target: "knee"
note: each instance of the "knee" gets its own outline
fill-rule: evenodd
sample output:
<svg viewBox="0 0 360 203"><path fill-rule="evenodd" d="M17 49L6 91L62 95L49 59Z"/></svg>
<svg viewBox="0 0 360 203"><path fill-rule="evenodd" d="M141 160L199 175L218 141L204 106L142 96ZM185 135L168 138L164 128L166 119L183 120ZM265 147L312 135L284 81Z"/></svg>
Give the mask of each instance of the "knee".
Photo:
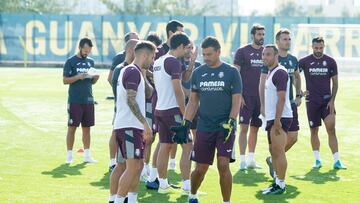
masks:
<svg viewBox="0 0 360 203"><path fill-rule="evenodd" d="M217 167L219 172L219 174L224 174L229 172L230 171L229 167L229 163L224 161L222 162L223 161L218 161Z"/></svg>
<svg viewBox="0 0 360 203"><path fill-rule="evenodd" d="M201 166L197 165L194 170L194 172L198 174L203 175L207 172L208 167L206 166Z"/></svg>

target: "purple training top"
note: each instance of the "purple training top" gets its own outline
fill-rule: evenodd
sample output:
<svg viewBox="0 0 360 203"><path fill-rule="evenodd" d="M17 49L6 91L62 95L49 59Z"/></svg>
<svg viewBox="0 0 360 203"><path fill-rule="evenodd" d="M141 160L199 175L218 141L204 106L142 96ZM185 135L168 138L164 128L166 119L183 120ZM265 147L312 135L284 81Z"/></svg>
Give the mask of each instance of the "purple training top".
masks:
<svg viewBox="0 0 360 203"><path fill-rule="evenodd" d="M240 74L242 79L243 85L243 95L248 96L259 96L259 83L260 79L261 69L263 65L262 58L262 54L263 48L262 46L259 50L254 48L249 44L237 50L235 55L234 64L239 66L241 67Z"/></svg>
<svg viewBox="0 0 360 203"><path fill-rule="evenodd" d="M306 83L306 87L309 92L309 94L307 97L308 100L322 103L325 99L326 100L331 97L330 82L331 78L338 74L336 61L331 57L325 54L319 59L315 58L312 54L299 60L299 66L300 70L304 72Z"/></svg>

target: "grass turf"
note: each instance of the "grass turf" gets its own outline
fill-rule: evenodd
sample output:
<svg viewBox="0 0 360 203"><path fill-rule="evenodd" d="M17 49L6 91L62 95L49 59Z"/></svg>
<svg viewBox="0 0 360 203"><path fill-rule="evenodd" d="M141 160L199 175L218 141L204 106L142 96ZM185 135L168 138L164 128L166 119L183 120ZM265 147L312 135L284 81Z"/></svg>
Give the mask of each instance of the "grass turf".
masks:
<svg viewBox="0 0 360 203"><path fill-rule="evenodd" d="M75 154L74 161L70 166L65 164L66 149L65 140L67 115L66 111L67 91L68 87L62 84L62 69L30 68L1 68L0 73L2 77L0 87L0 202L107 202L109 184L108 161L109 163L108 146L113 112L113 101L104 99L112 94L111 89L106 80L107 71L103 71L98 84L94 85L93 91L97 102L96 109L96 126L92 128L92 136L91 147L94 158L99 160L99 164L83 164L82 159L82 154ZM360 164L359 153L360 132L359 127L360 109L357 105L360 101L360 77L354 76L345 76L340 74L340 87L336 102L337 118L337 132L341 157L348 170L337 171L332 169L333 162L330 150L327 144L327 137L324 127L320 129L322 169L312 171L313 157L310 144L309 130L306 117L304 101L299 110L300 122L300 129L298 143L287 153L288 165L286 194L275 196L263 196L259 190L269 185L271 180L264 159L268 154L267 139L264 131L259 132L257 149L255 157L257 162L264 168L242 172L238 171L239 161L230 165L233 175L232 202L360 202ZM200 202L222 202L216 166L215 162L208 172L200 190L206 192L206 196L200 196ZM153 191L146 190L143 183L139 186L138 202L187 202L187 197L175 192L169 195L160 195ZM171 183L180 184L181 180L179 169L174 172L168 172ZM80 130L76 134L74 151L82 146Z"/></svg>

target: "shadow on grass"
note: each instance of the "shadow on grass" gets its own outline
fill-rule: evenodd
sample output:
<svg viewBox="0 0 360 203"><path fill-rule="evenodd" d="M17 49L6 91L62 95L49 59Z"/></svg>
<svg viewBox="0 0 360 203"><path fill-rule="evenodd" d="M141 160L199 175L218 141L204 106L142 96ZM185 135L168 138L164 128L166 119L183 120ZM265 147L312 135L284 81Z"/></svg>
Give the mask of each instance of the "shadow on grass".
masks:
<svg viewBox="0 0 360 203"><path fill-rule="evenodd" d="M297 189L297 187L290 185L286 185L286 192L282 194L278 195L263 195L261 190L259 190L255 196L257 199L261 200L266 203L274 202L279 203L284 203L289 202L290 199L293 199L297 197L300 193Z"/></svg>
<svg viewBox="0 0 360 203"><path fill-rule="evenodd" d="M145 189L145 185L146 184L142 183L140 185L139 183L138 198L138 202L146 202L157 203L161 203L168 202L166 203L184 202L188 202L188 195L182 195L182 189L174 189L169 192L169 194L159 194L157 190L153 190ZM170 195L173 196L178 196L175 201L170 201ZM172 182L170 183L174 184L174 182Z"/></svg>
<svg viewBox="0 0 360 203"><path fill-rule="evenodd" d="M261 183L269 181L269 178L265 176L265 173L261 172L256 171L258 170L250 169L246 169L248 170L240 171L240 170L236 172L233 176L233 183L237 184L241 184L245 186L258 186L258 183Z"/></svg>
<svg viewBox="0 0 360 203"><path fill-rule="evenodd" d="M320 169L312 169L304 175L294 176L290 176L293 178L297 180L310 181L316 184L324 184L327 182L332 182L339 181L340 178L337 176L337 172L338 170L333 169L328 171L328 172L323 173L318 170Z"/></svg>
<svg viewBox="0 0 360 203"><path fill-rule="evenodd" d="M41 174L46 175L50 175L54 178L65 178L69 176L80 175L82 174L80 170L84 168L85 168L86 163L85 162L80 164L74 165L66 164L62 164L59 166L50 171L45 171L41 172Z"/></svg>
<svg viewBox="0 0 360 203"><path fill-rule="evenodd" d="M103 174L103 176L100 180L95 182L91 182L90 185L96 187L100 187L100 189L109 189L110 179L111 172L109 171L107 171L107 172Z"/></svg>

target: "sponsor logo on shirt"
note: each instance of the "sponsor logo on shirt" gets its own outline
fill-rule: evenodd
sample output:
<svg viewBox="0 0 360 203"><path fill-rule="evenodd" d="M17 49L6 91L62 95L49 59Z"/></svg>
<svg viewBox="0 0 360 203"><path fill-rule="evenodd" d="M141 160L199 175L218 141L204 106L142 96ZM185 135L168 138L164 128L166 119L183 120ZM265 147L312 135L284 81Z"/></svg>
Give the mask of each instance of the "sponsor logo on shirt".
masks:
<svg viewBox="0 0 360 203"><path fill-rule="evenodd" d="M250 62L253 67L261 67L263 65L263 61L260 59L251 59Z"/></svg>
<svg viewBox="0 0 360 203"><path fill-rule="evenodd" d="M309 68L309 71L310 75L327 75L328 71L328 68Z"/></svg>
<svg viewBox="0 0 360 203"><path fill-rule="evenodd" d="M223 78L224 76L224 72L219 72L218 76L220 77L218 78Z"/></svg>
<svg viewBox="0 0 360 203"><path fill-rule="evenodd" d="M90 68L76 68L77 73L87 73L89 69Z"/></svg>
<svg viewBox="0 0 360 203"><path fill-rule="evenodd" d="M225 82L223 81L203 81L205 82L200 82L199 86L200 86L201 91L223 91L223 90L225 86Z"/></svg>

